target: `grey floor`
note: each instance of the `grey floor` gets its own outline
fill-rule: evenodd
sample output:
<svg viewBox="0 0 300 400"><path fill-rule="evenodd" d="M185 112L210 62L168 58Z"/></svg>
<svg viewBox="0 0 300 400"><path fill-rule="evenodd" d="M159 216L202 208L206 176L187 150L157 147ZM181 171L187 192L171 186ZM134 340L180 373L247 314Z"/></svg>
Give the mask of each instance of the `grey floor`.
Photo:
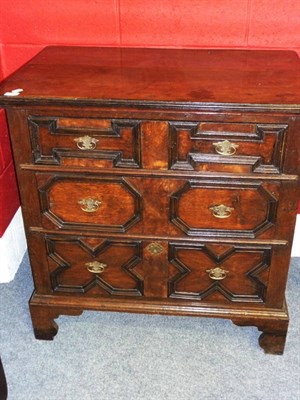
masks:
<svg viewBox="0 0 300 400"><path fill-rule="evenodd" d="M300 259L293 259L290 272L287 293L291 322L284 356L265 355L257 343L258 333L256 328L235 326L229 321L182 317L151 316L130 314L85 312L79 317L62 316L58 319L59 331L53 343L34 339L27 305L32 289L28 260L25 256L14 282L0 285L0 352L7 376L10 400L81 400L86 399L117 400L166 400L170 399L193 400L235 399L300 400Z"/></svg>

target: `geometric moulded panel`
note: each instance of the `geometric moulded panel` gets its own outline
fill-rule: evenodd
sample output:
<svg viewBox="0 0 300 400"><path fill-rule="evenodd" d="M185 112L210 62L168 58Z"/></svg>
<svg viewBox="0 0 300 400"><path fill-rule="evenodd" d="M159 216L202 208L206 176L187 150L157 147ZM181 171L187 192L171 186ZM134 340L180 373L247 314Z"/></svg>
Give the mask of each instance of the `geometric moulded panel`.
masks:
<svg viewBox="0 0 300 400"><path fill-rule="evenodd" d="M184 121L186 122L169 122L170 131L169 146L170 150L169 161L169 168L177 170L202 170L236 172L273 173L282 173L283 153L288 125L284 124L258 124L254 122L249 122L245 123L239 122L228 123L212 121L192 122ZM233 147L224 153L218 149L217 144L225 141Z"/></svg>
<svg viewBox="0 0 300 400"><path fill-rule="evenodd" d="M262 183L257 181L247 182L233 180L230 182L205 180L189 180L178 190L170 196L170 221L189 236L215 236L224 237L233 236L254 238L266 230L273 226L276 218L277 200L272 193L263 187Z"/></svg>
<svg viewBox="0 0 300 400"><path fill-rule="evenodd" d="M83 238L69 237L47 236L46 241L50 274L52 289L56 292L73 293L77 293L106 296L114 295L123 296L143 296L143 279L134 268L142 261L141 245L139 241L129 241L107 240L95 239L97 245L91 245L90 241Z"/></svg>
<svg viewBox="0 0 300 400"><path fill-rule="evenodd" d="M171 243L169 249L169 260L175 269L169 281L169 297L174 298L198 300L213 302L243 302L264 303L265 299L268 282L269 269L271 262L271 246L232 245L224 246L217 246L201 244ZM221 253L219 253L219 247L223 247Z"/></svg>
<svg viewBox="0 0 300 400"><path fill-rule="evenodd" d="M123 177L107 178L89 175L88 177L77 174L75 175L53 175L44 183L39 188L41 206L43 215L58 227L64 229L74 229L83 228L87 230L91 230L105 232L125 232L138 222L141 217L141 208L142 200L140 195Z"/></svg>
<svg viewBox="0 0 300 400"><path fill-rule="evenodd" d="M140 122L133 120L115 120L95 118L61 117L43 117L29 116L28 121L34 162L35 164L56 165L62 165L106 167L129 168L140 168L141 163L140 126ZM88 139L88 143L81 143L82 138Z"/></svg>

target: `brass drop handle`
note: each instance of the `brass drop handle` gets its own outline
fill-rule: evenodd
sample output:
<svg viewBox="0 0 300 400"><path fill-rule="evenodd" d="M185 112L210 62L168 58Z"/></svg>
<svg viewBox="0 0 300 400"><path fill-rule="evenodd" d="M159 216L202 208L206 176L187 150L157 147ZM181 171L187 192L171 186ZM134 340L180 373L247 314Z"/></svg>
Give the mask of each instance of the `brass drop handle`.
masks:
<svg viewBox="0 0 300 400"><path fill-rule="evenodd" d="M75 138L74 141L76 142L77 146L80 150L92 150L96 148L97 143L99 140L94 138L87 135L77 138Z"/></svg>
<svg viewBox="0 0 300 400"><path fill-rule="evenodd" d="M209 277L213 280L221 280L225 279L229 271L223 269L219 267L217 267L213 269L209 269L205 271L209 274Z"/></svg>
<svg viewBox="0 0 300 400"><path fill-rule="evenodd" d="M227 140L224 140L224 141L212 143L215 148L215 150L218 154L228 156L234 155L236 153L236 149L240 146Z"/></svg>
<svg viewBox="0 0 300 400"><path fill-rule="evenodd" d="M217 218L221 218L222 219L230 217L232 212L235 209L230 207L229 207L222 204L220 205L209 206L209 210L211 210L213 216Z"/></svg>
<svg viewBox="0 0 300 400"><path fill-rule="evenodd" d="M88 271L95 274L102 273L104 272L105 268L107 268L107 264L96 261L92 261L94 262L89 262L84 265L86 266Z"/></svg>
<svg viewBox="0 0 300 400"><path fill-rule="evenodd" d="M102 203L99 199L87 198L77 201L80 206L82 211L90 213L95 212L96 212Z"/></svg>

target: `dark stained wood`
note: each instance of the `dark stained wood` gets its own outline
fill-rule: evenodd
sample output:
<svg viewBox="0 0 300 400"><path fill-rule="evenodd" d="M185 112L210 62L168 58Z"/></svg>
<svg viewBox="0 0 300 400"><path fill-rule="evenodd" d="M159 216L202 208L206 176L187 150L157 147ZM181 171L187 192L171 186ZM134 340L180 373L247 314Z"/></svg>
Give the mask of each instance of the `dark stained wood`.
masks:
<svg viewBox="0 0 300 400"><path fill-rule="evenodd" d="M24 67L0 86L0 94L20 87L24 90L18 98L5 98L5 102L11 102L36 99L40 102L57 99L76 102L80 100L101 99L152 101L200 102L223 103L300 104L300 79L299 60L296 52L279 51L175 50L109 48L71 47L48 47Z"/></svg>
<svg viewBox="0 0 300 400"><path fill-rule="evenodd" d="M282 157L285 140L286 132L288 125L278 124L234 123L226 123L204 122L200 123L194 122L171 122L170 133L171 140L170 147L171 151L170 158L170 168L175 169L205 171L250 172L276 173L281 172L283 160ZM229 141L232 154L221 155L217 145L221 144L225 141Z"/></svg>
<svg viewBox="0 0 300 400"><path fill-rule="evenodd" d="M167 284L169 275L168 264L168 242L164 241L153 240L153 241L148 240L143 242L144 263L143 264L144 268L143 272L145 281L145 295L149 298L160 298L164 299L168 297L168 284Z"/></svg>
<svg viewBox="0 0 300 400"><path fill-rule="evenodd" d="M259 338L259 344L262 348L266 354L273 354L282 355L284 351L285 344L287 335L289 318L287 314L280 318L275 319L271 318L266 322L259 320L247 319L241 320L237 320L233 319L233 321L236 325L243 326L247 326L252 325L257 326L258 330L263 332ZM284 305L283 310L287 311Z"/></svg>
<svg viewBox="0 0 300 400"><path fill-rule="evenodd" d="M107 168L111 167L128 168L136 168L140 167L141 159L140 132L140 123L137 121L82 118L44 117L39 117L29 116L28 121L35 164L53 164L74 166ZM85 144L80 141L87 136L90 141Z"/></svg>
<svg viewBox="0 0 300 400"><path fill-rule="evenodd" d="M54 319L58 318L59 314L52 309L39 306L31 303L30 306L30 310L33 327L35 336L37 339L48 340L52 340L57 333L58 327Z"/></svg>
<svg viewBox="0 0 300 400"><path fill-rule="evenodd" d="M86 178L87 177L71 176L50 176L44 184L39 187L40 196L43 214L58 226L66 229L83 227L98 230L116 232L124 232L141 219L141 211L142 201L140 196L123 178L102 178L97 176ZM38 182L46 180L44 176L37 175Z"/></svg>
<svg viewBox="0 0 300 400"><path fill-rule="evenodd" d="M259 344L263 349L266 354L272 354L281 355L283 354L285 345L287 332L287 327L286 330L282 332L277 334L273 331L270 333L262 333L259 338Z"/></svg>
<svg viewBox="0 0 300 400"><path fill-rule="evenodd" d="M84 295L96 295L107 296L111 295L120 296L143 296L144 287L143 278L140 274L135 272L135 267L143 261L141 255L141 243L137 241L98 240L98 244L96 246L95 239L91 247L91 238L84 240L84 238L61 237L57 236L53 237L48 236L46 240L49 271L51 279L52 288L55 292L74 293L78 293ZM104 264L105 268L101 273L95 273L90 271L89 264L94 262Z"/></svg>
<svg viewBox="0 0 300 400"><path fill-rule="evenodd" d="M199 243L196 245L177 243L172 243L170 250L170 260L176 269L174 275L170 277L169 284L169 296L173 298L189 299L193 300L214 302L218 303L231 302L265 303L265 296L268 284L269 268L271 264L271 248L267 246L222 246L221 253L218 245L216 253L214 245L208 247L204 244ZM220 280L215 280L210 277L210 272L219 267L224 273Z"/></svg>
<svg viewBox="0 0 300 400"><path fill-rule="evenodd" d="M221 181L200 181L192 180L187 182L177 191L171 195L171 213L170 217L173 223L180 227L183 231L192 236L211 235L211 234L227 236L243 236L254 237L258 235L263 231L271 227L275 219L277 202L275 197L268 191L266 191L257 181L247 185L232 181L223 184ZM218 207L225 207L230 211L218 214ZM212 209L216 206L216 212ZM255 207L255 213L251 212Z"/></svg>
<svg viewBox="0 0 300 400"><path fill-rule="evenodd" d="M162 235L166 233L171 237L201 236L222 236L249 237L274 238L275 232L275 218L286 218L286 204L278 201L282 182L243 181L228 178L221 180L202 178L187 180L180 179L150 178L148 173L144 178L127 176L124 171L122 179L116 177L114 173L100 177L94 173L88 176L81 174L52 174L40 173L36 174L39 195L43 213L42 224L45 228L52 228L73 230L81 226L88 230L103 232L127 232L134 234ZM89 198L101 201L100 206L94 212L88 213L83 211L79 203L83 198ZM231 215L224 219L215 217L210 207L223 204L231 208ZM254 206L257 212L251 212ZM37 190L33 184L32 191Z"/></svg>
<svg viewBox="0 0 300 400"><path fill-rule="evenodd" d="M0 85L0 106L6 106L35 289L29 304L35 337L52 340L58 328L54 320L61 314L78 315L85 310L102 310L229 318L241 326L254 325L262 332L259 342L266 353L282 354L289 321L285 300L285 290L299 196L300 150L300 62L294 52L276 51L175 50L49 47ZM215 143L230 141L228 154L221 154ZM19 88L24 90L18 97L3 96L4 92ZM92 272L90 263L101 269Z"/></svg>
<svg viewBox="0 0 300 400"><path fill-rule="evenodd" d="M168 169L168 146L165 146L169 139L169 122L165 121L161 122L153 121L142 122L142 158L143 168L149 169L166 170Z"/></svg>
<svg viewBox="0 0 300 400"><path fill-rule="evenodd" d="M60 314L69 315L81 315L83 310L79 309L71 308L60 308L59 311L54 307L38 305L34 301L30 301L30 311L34 332L36 339L47 340L53 340L58 331L58 326L54 320L58 318ZM34 293L32 298L33 300Z"/></svg>

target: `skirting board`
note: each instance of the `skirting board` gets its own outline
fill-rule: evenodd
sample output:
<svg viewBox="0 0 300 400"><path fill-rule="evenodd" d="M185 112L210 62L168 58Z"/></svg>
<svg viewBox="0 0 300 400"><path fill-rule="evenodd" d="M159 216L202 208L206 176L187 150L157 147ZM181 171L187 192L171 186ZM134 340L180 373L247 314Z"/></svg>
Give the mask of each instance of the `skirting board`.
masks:
<svg viewBox="0 0 300 400"><path fill-rule="evenodd" d="M300 257L300 214L298 214L297 217L296 226L294 236L292 251L292 257Z"/></svg>
<svg viewBox="0 0 300 400"><path fill-rule="evenodd" d="M0 283L5 283L13 280L27 248L22 217L20 207L0 240ZM300 213L297 217L296 227L292 251L292 257L300 257Z"/></svg>
<svg viewBox="0 0 300 400"><path fill-rule="evenodd" d="M22 216L20 207L15 214L10 224L0 239L0 283L4 283L9 282L13 279L16 273L21 262L27 247Z"/></svg>

